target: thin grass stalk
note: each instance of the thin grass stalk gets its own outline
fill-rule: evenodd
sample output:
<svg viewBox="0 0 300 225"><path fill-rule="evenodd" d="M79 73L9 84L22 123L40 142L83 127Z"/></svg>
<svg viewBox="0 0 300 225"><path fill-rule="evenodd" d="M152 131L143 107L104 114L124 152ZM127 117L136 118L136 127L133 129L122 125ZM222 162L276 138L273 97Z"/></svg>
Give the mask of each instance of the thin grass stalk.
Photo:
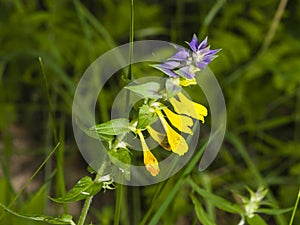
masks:
<svg viewBox="0 0 300 225"><path fill-rule="evenodd" d="M294 206L292 214L290 220L289 225L292 225L294 221L295 217L299 202L300 198L300 189L299 187L298 195Z"/></svg>
<svg viewBox="0 0 300 225"><path fill-rule="evenodd" d="M283 13L285 10L286 6L288 2L288 0L281 0L279 4L273 19L272 22L272 23L265 38L260 51L262 53L266 51L269 47L271 43L282 17Z"/></svg>

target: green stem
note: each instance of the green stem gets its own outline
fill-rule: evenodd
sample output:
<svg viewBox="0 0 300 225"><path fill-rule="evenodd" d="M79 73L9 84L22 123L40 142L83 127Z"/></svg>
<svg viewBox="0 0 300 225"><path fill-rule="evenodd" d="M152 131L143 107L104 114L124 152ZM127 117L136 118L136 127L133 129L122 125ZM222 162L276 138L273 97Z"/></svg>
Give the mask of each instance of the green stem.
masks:
<svg viewBox="0 0 300 225"><path fill-rule="evenodd" d="M52 127L54 139L55 142L59 141L58 140L57 132L55 124L55 118L53 106L51 102L51 100L49 88L47 77L44 69L44 65L43 61L41 57L39 57L39 60L42 73L45 87L46 94L49 108L50 114L50 119Z"/></svg>
<svg viewBox="0 0 300 225"><path fill-rule="evenodd" d="M288 0L281 0L278 7L272 22L262 46L260 51L263 52L269 47L271 43L276 31L282 17L284 11L286 7Z"/></svg>
<svg viewBox="0 0 300 225"><path fill-rule="evenodd" d="M87 216L90 206L92 202L92 200L94 196L91 196L87 198L86 197L84 205L81 212L77 225L84 225L85 220ZM97 173L96 178L95 176L94 182L98 182L99 178L102 176L107 165L106 159L104 159L104 161Z"/></svg>
<svg viewBox="0 0 300 225"><path fill-rule="evenodd" d="M93 196L89 196L91 197L86 198L83 208L81 212L81 214L77 225L84 225L85 220L89 209L92 202Z"/></svg>
<svg viewBox="0 0 300 225"><path fill-rule="evenodd" d="M130 46L129 53L129 64L128 71L125 77L123 77L126 82L130 82L132 79L132 65L131 65L133 53L133 49L134 33L134 0L131 0L130 5L130 27L129 42Z"/></svg>
<svg viewBox="0 0 300 225"><path fill-rule="evenodd" d="M201 28L199 30L198 37L202 37L206 36L206 34L210 25L217 14L222 8L226 3L226 0L218 0L213 6L208 13L205 18L203 23L201 24Z"/></svg>
<svg viewBox="0 0 300 225"><path fill-rule="evenodd" d="M139 187L133 187L132 190L132 205L133 209L132 213L133 217L133 224L138 224L139 221L141 217L141 204L140 191Z"/></svg>
<svg viewBox="0 0 300 225"><path fill-rule="evenodd" d="M297 199L293 210L292 215L290 220L289 225L292 225L295 217L299 202L300 198L300 190L299 188Z"/></svg>
<svg viewBox="0 0 300 225"><path fill-rule="evenodd" d="M121 205L123 197L123 185L120 184L117 189L116 204L114 218L114 225L119 225L120 221L121 207Z"/></svg>
<svg viewBox="0 0 300 225"><path fill-rule="evenodd" d="M128 79L130 80L132 79L131 62L132 62L133 50L134 33L134 0L131 0L130 15L130 44L129 61L130 65L129 63Z"/></svg>

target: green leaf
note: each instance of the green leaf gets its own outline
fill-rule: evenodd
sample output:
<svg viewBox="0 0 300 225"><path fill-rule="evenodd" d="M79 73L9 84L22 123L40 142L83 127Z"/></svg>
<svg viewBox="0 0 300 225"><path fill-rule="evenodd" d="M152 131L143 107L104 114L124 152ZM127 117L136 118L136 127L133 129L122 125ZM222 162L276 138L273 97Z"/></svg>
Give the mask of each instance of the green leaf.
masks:
<svg viewBox="0 0 300 225"><path fill-rule="evenodd" d="M46 222L50 224L63 225L76 225L72 219L72 216L70 215L62 215L59 217L55 217L40 215L33 216L23 215L13 211L4 205L0 203L0 207L4 208L7 212L17 217L29 220L37 221Z"/></svg>
<svg viewBox="0 0 300 225"><path fill-rule="evenodd" d="M92 131L94 131L99 135L117 135L125 133L130 131L130 127L129 120L125 118L121 118L117 119L114 119L104 123L96 125L89 129Z"/></svg>
<svg viewBox="0 0 300 225"><path fill-rule="evenodd" d="M108 151L109 155L110 158L113 164L119 167L120 170L124 172L123 173L125 177L125 179L130 180L130 172L131 158L128 150L124 148L118 148L120 149L116 149Z"/></svg>
<svg viewBox="0 0 300 225"><path fill-rule="evenodd" d="M139 129L143 129L155 122L158 118L158 116L152 111L151 110L150 106L146 105L144 105L140 108L138 118L138 123L137 128Z"/></svg>
<svg viewBox="0 0 300 225"><path fill-rule="evenodd" d="M193 189L200 195L204 198L209 201L218 208L230 213L237 213L241 215L243 214L243 210L236 204L234 204L221 197L217 196L213 194L212 193L200 188L196 183L189 178L187 180Z"/></svg>
<svg viewBox="0 0 300 225"><path fill-rule="evenodd" d="M147 83L141 84L129 86L124 87L140 95L145 98L156 99L161 98L164 96L160 93L159 92L161 88L159 83L153 82L149 82Z"/></svg>
<svg viewBox="0 0 300 225"><path fill-rule="evenodd" d="M76 119L75 121L79 128L87 135L92 138L98 139L109 142L113 142L111 141L115 138L113 136L109 135L107 135L96 132L95 128L96 126L89 129L88 129Z"/></svg>
<svg viewBox="0 0 300 225"><path fill-rule="evenodd" d="M65 195L61 197L57 198L49 198L52 200L59 203L65 203L77 201L85 199L96 194L100 191L102 187L102 183L100 183L93 181L90 177L86 176L82 178L81 178L71 190Z"/></svg>
<svg viewBox="0 0 300 225"><path fill-rule="evenodd" d="M40 216L39 218L48 223L53 224L58 224L56 225L63 224L68 224L75 225L75 224L72 219L72 216L67 214L63 214L65 215L61 215L60 217L56 217L55 219L55 217L45 216Z"/></svg>
<svg viewBox="0 0 300 225"><path fill-rule="evenodd" d="M260 208L262 209L257 209L256 212L265 214L270 215L277 215L289 212L293 210L292 206L291 208L281 209L268 209Z"/></svg>
<svg viewBox="0 0 300 225"><path fill-rule="evenodd" d="M195 207L195 211L198 219L203 225L215 225L215 224L209 217L205 211L202 206L194 195L192 195L190 196Z"/></svg>
<svg viewBox="0 0 300 225"><path fill-rule="evenodd" d="M248 216L246 219L247 223L249 223L249 225L267 225L267 224L260 216L256 214L255 216L250 218Z"/></svg>

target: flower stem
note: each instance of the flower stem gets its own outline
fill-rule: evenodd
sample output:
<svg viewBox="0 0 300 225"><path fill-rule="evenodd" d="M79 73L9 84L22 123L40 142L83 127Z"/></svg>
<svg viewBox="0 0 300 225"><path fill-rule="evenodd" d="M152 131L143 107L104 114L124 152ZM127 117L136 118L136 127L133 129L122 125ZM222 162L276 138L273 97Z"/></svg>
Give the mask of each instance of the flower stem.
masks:
<svg viewBox="0 0 300 225"><path fill-rule="evenodd" d="M116 202L114 218L114 225L119 225L120 221L121 205L123 197L123 185L119 184L121 185L118 185L117 191Z"/></svg>
<svg viewBox="0 0 300 225"><path fill-rule="evenodd" d="M93 198L93 196L89 196L91 197L86 198L83 208L81 212L81 214L77 225L84 225L84 222L85 220L90 206Z"/></svg>
<svg viewBox="0 0 300 225"><path fill-rule="evenodd" d="M77 225L84 225L85 220L89 209L92 202L92 200L94 196L93 195L88 197L85 200L85 202L81 212L80 217L78 221ZM99 179L103 174L107 164L106 159L107 158L105 158L103 163L98 171L96 176L94 180L94 182L98 182Z"/></svg>

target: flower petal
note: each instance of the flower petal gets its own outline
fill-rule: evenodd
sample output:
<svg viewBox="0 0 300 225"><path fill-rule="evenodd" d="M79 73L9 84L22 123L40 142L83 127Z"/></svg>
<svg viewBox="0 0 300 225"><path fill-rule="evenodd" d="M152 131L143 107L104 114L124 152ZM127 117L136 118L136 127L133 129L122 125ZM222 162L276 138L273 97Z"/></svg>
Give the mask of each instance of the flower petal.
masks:
<svg viewBox="0 0 300 225"><path fill-rule="evenodd" d="M162 113L159 109L156 109L156 112L159 117L166 132L168 140L169 143L173 152L178 154L179 155L184 155L188 150L188 146L185 140L182 136L172 129L172 128L167 122L164 117Z"/></svg>
<svg viewBox="0 0 300 225"><path fill-rule="evenodd" d="M197 46L197 50L203 49L207 47L207 41L208 37L207 37Z"/></svg>
<svg viewBox="0 0 300 225"><path fill-rule="evenodd" d="M175 73L176 73L182 77L185 78L189 79L193 79L195 76L195 74L190 71L190 66L186 66L184 67L183 67L175 71Z"/></svg>
<svg viewBox="0 0 300 225"><path fill-rule="evenodd" d="M165 150L170 151L171 151L171 147L169 143L166 135L159 132L152 128L153 127L148 126L147 129L147 130L152 138L164 148Z"/></svg>
<svg viewBox="0 0 300 225"><path fill-rule="evenodd" d="M156 176L159 172L159 169L158 162L154 155L149 151L144 151L144 162L146 169L150 172L152 176Z"/></svg>
<svg viewBox="0 0 300 225"><path fill-rule="evenodd" d="M190 55L189 51L188 51L183 48L179 48L178 50L179 50L177 53L168 59L169 60L183 61L187 60L187 59Z"/></svg>
<svg viewBox="0 0 300 225"><path fill-rule="evenodd" d="M141 141L143 152L144 158L144 162L146 169L150 172L152 176L156 176L159 172L159 168L157 159L156 158L150 151L147 145L143 135L141 131L142 130L137 130L137 134L139 135Z"/></svg>
<svg viewBox="0 0 300 225"><path fill-rule="evenodd" d="M163 63L158 65L157 66L161 68L169 69L173 69L178 68L181 64L180 62L176 61L167 61Z"/></svg>
<svg viewBox="0 0 300 225"><path fill-rule="evenodd" d="M199 44L198 39L196 35L197 34L194 34L192 39L190 43L189 44L190 48L195 52L197 51Z"/></svg>
<svg viewBox="0 0 300 225"><path fill-rule="evenodd" d="M173 97L169 99L175 111L179 114L184 114L196 119L201 120L203 124L204 122L204 116L207 116L207 108L202 105L198 103L194 102L190 100L186 97L185 98L184 94L181 92L176 95L178 96L180 101L179 101L174 97Z"/></svg>
<svg viewBox="0 0 300 225"><path fill-rule="evenodd" d="M190 127L191 126L193 125L193 121L191 118L184 115L179 115L173 112L166 107L162 109L164 113L165 113L171 124L175 127L180 131L190 134L194 134L193 133Z"/></svg>
<svg viewBox="0 0 300 225"><path fill-rule="evenodd" d="M191 79L180 79L180 85L183 86L188 86L197 84L197 82L195 78Z"/></svg>

